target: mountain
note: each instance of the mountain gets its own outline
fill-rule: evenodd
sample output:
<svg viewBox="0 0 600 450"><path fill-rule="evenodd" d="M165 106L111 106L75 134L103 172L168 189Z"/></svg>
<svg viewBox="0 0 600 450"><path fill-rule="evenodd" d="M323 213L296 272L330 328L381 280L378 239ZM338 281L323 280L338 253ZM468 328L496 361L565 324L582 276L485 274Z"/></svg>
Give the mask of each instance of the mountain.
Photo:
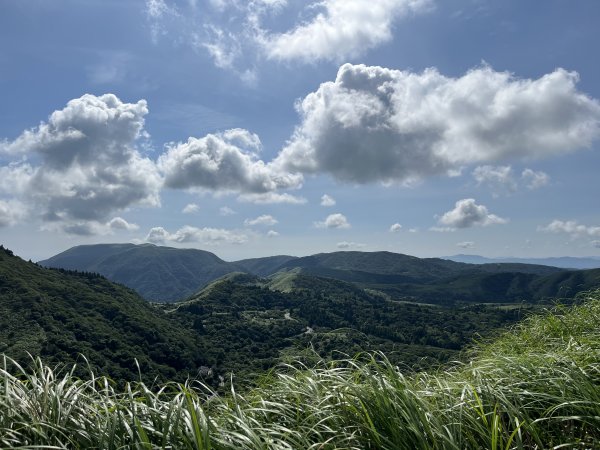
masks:
<svg viewBox="0 0 600 450"><path fill-rule="evenodd" d="M359 288L381 293L395 300L440 304L498 302L542 301L546 298L577 290L567 279L573 276L570 271L549 266L519 263L503 263L469 264L437 258L421 258L388 252L364 252L350 251L318 254L299 258L283 255L230 262L223 261L212 253L193 249L179 249L152 245L114 244L75 247L40 263L45 266L100 273L111 280L133 288L146 299L165 302L173 302L191 296L213 281L227 274L240 272L262 277L289 272L322 278L329 278L352 283ZM582 286L596 287L595 275L585 275ZM540 297L533 287L539 286L545 297ZM559 278L544 281L544 277L559 274Z"/></svg>
<svg viewBox="0 0 600 450"><path fill-rule="evenodd" d="M297 257L285 255L278 255L269 257L255 258L236 261L234 264L246 270L248 272L263 277L270 275L278 271L284 265L298 259Z"/></svg>
<svg viewBox="0 0 600 450"><path fill-rule="evenodd" d="M357 280L364 277L369 278L378 274L382 280L389 280L421 282L425 283L462 274L485 273L516 272L543 275L559 272L560 269L540 265L518 264L486 264L476 265L456 262L438 258L423 258L383 251L375 252L341 251L342 252L323 253L291 260L283 264L279 269L292 268L301 268L314 274L325 273L333 274L332 278L350 279L355 276Z"/></svg>
<svg viewBox="0 0 600 450"><path fill-rule="evenodd" d="M291 271L281 272L266 279L244 274L229 274L215 281L184 302L164 306L170 317L180 322L183 327L197 331L202 347L207 349L206 356L219 373L232 371L240 384L252 379L263 371L283 362L299 358L309 364L323 358L328 360L369 350L383 351L393 361L406 367L422 367L457 358L461 349L471 342L475 334L488 336L496 330L516 322L524 312L519 308L500 308L482 305L453 306L449 308L394 301L381 294L368 292L351 283L333 279L310 276Z"/></svg>
<svg viewBox="0 0 600 450"><path fill-rule="evenodd" d="M71 364L79 359L82 372L86 372L86 363L78 357L82 353L97 372L104 373L116 380L134 380L139 378L136 360L147 381L151 382L156 378L185 380L189 375L193 376L205 361L196 334L183 328L130 289L113 283L98 274L44 268L13 255L10 251L0 247L0 351L25 364L31 362L28 354L42 357L50 364Z"/></svg>
<svg viewBox="0 0 600 450"><path fill-rule="evenodd" d="M518 263L544 265L568 269L577 269L582 270L600 268L600 257L560 257L538 258L516 258L512 257L506 258L488 258L476 255L470 255L461 254L451 256L443 257L443 259L451 260L457 262L473 264L502 263Z"/></svg>
<svg viewBox="0 0 600 450"><path fill-rule="evenodd" d="M459 303L519 302L524 301L531 302L544 301L554 294L575 292L572 288L559 292L564 282L573 272L547 266L512 263L500 263L476 265L456 262L434 258L422 259L410 256L386 252L337 252L326 254L319 254L296 259L285 263L280 269L302 275L332 278L349 282L360 288L383 294L394 300L399 300L448 305ZM580 290L600 285L600 281L593 275L586 277ZM544 285L546 277L560 274L567 274L565 280L548 279L548 286ZM546 286L540 292L544 293L543 297L536 292L533 286L534 281L537 286Z"/></svg>
<svg viewBox="0 0 600 450"><path fill-rule="evenodd" d="M341 253L285 260L284 266L299 263L300 267L285 267L269 277L260 277L243 271L232 271L209 283L185 301L176 303L150 304L126 287L112 283L97 273L45 268L33 263L27 263L3 249L0 253L0 351L21 361L28 361L27 353L43 357L51 363L71 363L82 353L98 371L122 381L138 378L135 358L146 377L183 379L201 373L205 382L220 390L233 372L238 384L251 384L256 377L278 364L299 358L308 364L322 358L327 360L367 350L382 350L394 363L409 367L423 367L458 358L460 351L478 335L487 336L519 320L523 313L539 307L531 304L505 308L481 302L544 301L553 296L571 297L588 286L600 284L600 271L560 271L545 267L551 274L537 275L538 267L524 267L525 272L499 272L497 265L475 266L440 260L429 261L396 254ZM129 255L132 250L161 250L153 246L112 246L96 249L105 261ZM316 275L309 270L347 276L351 281Z"/></svg>
<svg viewBox="0 0 600 450"><path fill-rule="evenodd" d="M140 245L128 244L101 244L78 246L38 263L43 266L98 273L115 282L121 283L135 290L147 300L169 302L180 300L193 294L206 284L228 273L246 270L231 263L225 262L212 253L195 249L178 249L147 244Z"/></svg>

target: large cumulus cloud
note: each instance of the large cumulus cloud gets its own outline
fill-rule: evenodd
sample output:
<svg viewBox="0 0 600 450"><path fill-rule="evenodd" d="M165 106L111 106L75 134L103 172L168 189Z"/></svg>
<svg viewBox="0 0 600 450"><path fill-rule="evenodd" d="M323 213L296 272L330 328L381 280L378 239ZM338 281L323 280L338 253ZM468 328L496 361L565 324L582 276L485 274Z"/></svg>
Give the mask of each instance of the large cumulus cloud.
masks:
<svg viewBox="0 0 600 450"><path fill-rule="evenodd" d="M143 99L135 103L125 103L112 94L97 96L87 94L79 98L69 101L65 108L52 113L47 122L42 122L38 127L25 131L13 141L4 141L0 147L0 156L9 162L0 167L1 176L0 191L28 206L28 211L40 216L43 220L68 229L72 226L94 228L115 213L134 205L159 206L159 192L161 185L161 178L153 162L141 154L136 145L137 141L144 135L144 117L148 112L146 103Z"/></svg>
<svg viewBox="0 0 600 450"><path fill-rule="evenodd" d="M600 134L600 103L576 90L577 74L560 69L536 79L518 79L506 72L497 72L486 66L474 69L459 78L446 77L433 68L417 73L360 65L345 64L339 70L335 81L325 83L297 104L302 121L274 163L286 169L305 173L329 173L339 180L356 183L408 183L430 175L451 173L467 165L500 162L515 159L532 159L565 153L589 146Z"/></svg>
<svg viewBox="0 0 600 450"><path fill-rule="evenodd" d="M165 185L170 188L183 189L200 189L226 193L266 194L279 189L295 188L300 186L303 176L290 174L260 160L259 155L261 143L257 135L241 129L235 129L217 134L209 134L201 138L190 137L186 142L171 145L165 154L161 155L158 161L158 165L165 178Z"/></svg>

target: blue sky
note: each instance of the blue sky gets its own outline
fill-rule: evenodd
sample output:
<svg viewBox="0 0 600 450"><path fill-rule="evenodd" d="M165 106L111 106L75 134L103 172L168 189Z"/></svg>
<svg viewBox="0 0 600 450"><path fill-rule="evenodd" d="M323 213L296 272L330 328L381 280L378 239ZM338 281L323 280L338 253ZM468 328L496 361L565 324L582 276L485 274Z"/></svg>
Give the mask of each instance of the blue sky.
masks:
<svg viewBox="0 0 600 450"><path fill-rule="evenodd" d="M467 0L251 0L0 0L0 242L25 258L43 259L74 245L107 242L142 242L207 249L228 260L277 254L302 255L340 250L387 250L423 257L468 253L490 256L588 256L600 254L600 180L600 61L597 57L599 1Z"/></svg>

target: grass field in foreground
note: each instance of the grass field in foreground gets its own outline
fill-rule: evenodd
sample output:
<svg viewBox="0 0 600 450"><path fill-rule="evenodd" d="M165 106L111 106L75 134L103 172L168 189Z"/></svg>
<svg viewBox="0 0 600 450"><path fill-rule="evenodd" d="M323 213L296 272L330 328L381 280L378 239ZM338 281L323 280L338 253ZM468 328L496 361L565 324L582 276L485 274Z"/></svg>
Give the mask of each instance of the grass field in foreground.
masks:
<svg viewBox="0 0 600 450"><path fill-rule="evenodd" d="M0 448L19 448L262 449L443 449L600 448L600 290L581 295L582 304L569 308L557 308L546 314L530 317L498 339L473 349L470 361L442 369L408 376L377 354L312 367L288 366L266 377L261 387L242 395L233 390L229 396L216 396L200 384L168 384L159 388L134 382L119 392L104 378L92 375L87 379L76 379L69 370L49 368L39 361L35 370L22 370L6 357L0 370Z"/></svg>

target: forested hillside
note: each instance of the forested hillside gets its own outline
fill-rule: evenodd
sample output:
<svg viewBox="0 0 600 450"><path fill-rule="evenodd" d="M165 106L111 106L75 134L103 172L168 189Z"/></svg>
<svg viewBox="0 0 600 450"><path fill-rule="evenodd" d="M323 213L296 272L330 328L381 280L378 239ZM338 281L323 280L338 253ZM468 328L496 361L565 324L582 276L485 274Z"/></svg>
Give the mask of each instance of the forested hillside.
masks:
<svg viewBox="0 0 600 450"><path fill-rule="evenodd" d="M40 265L47 267L61 268L98 273L117 283L121 283L134 289L147 300L169 302L183 299L195 293L207 283L228 273L244 269L222 260L212 253L206 251L193 249L178 249L167 247L160 247L150 244L137 245L129 244L100 244L74 247L47 260L40 261Z"/></svg>
<svg viewBox="0 0 600 450"><path fill-rule="evenodd" d="M26 365L31 361L29 355L41 357L50 364L72 364L79 360L83 371L86 363L79 357L84 354L93 369L117 380L132 380L138 377L137 361L145 380L150 381L157 377L163 380L172 379L184 380L187 376L194 376L205 360L195 332L185 330L128 288L112 283L97 274L45 269L33 263L24 261L2 247L0 251L0 351Z"/></svg>
<svg viewBox="0 0 600 450"><path fill-rule="evenodd" d="M130 287L148 300L166 302L181 301L197 292L209 283L229 273L244 272L262 277L290 271L307 275L346 281L362 289L381 292L392 300L409 301L447 305L470 303L546 302L556 297L572 298L577 292L600 286L600 268L593 271L571 271L548 266L514 263L468 264L434 258L421 258L388 252L360 252L350 251L318 254L300 258L284 255L227 262L206 251L191 249L179 249L152 245L114 244L75 247L40 263L44 266L99 273L112 280Z"/></svg>

